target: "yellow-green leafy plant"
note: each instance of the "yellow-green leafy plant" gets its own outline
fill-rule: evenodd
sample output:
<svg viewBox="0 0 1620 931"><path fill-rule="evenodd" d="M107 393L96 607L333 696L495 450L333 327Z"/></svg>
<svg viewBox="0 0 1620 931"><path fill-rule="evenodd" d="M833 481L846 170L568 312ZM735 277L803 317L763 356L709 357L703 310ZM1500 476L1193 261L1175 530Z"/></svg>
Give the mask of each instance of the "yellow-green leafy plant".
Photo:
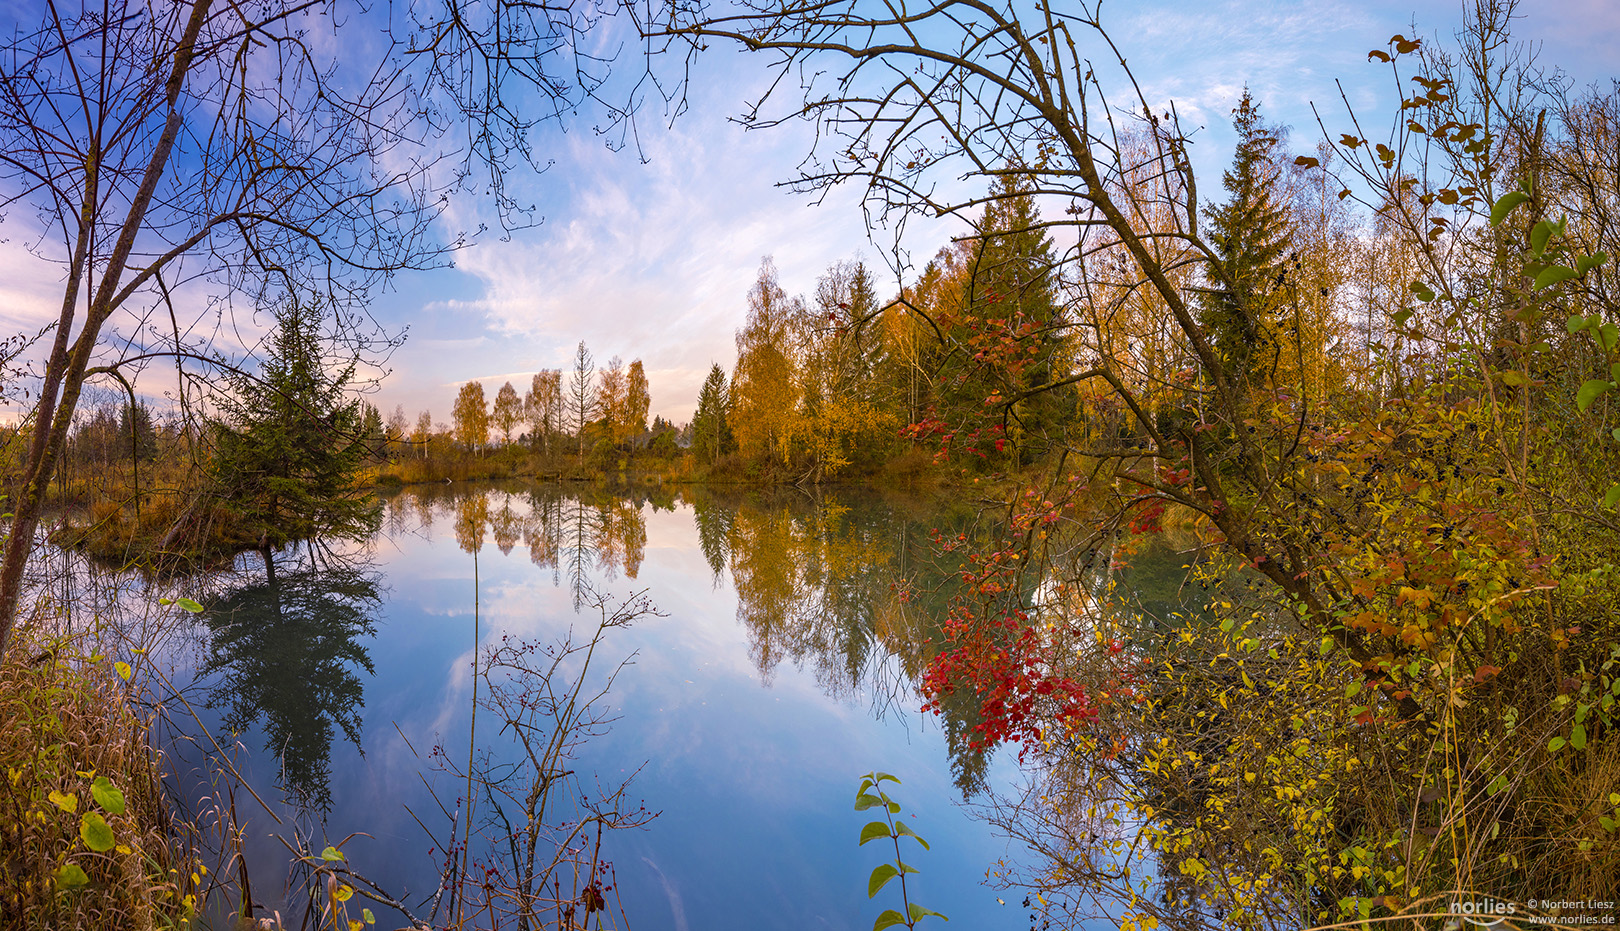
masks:
<svg viewBox="0 0 1620 931"><path fill-rule="evenodd" d="M892 880L899 877L903 912L892 909L884 910L874 922L873 931L901 925L913 930L922 918L932 916L948 921L946 916L910 901L905 874L921 872L901 859L900 838L909 836L927 851L928 843L902 821L898 821L893 817L901 811L901 805L885 793L881 787L882 782L901 783L898 778L890 774L873 771L863 776L854 806L858 812L881 807L885 820L874 820L864 826L860 835L859 846L884 837L892 841L895 853L895 861L883 863L873 869L868 881L868 895L871 899Z"/></svg>

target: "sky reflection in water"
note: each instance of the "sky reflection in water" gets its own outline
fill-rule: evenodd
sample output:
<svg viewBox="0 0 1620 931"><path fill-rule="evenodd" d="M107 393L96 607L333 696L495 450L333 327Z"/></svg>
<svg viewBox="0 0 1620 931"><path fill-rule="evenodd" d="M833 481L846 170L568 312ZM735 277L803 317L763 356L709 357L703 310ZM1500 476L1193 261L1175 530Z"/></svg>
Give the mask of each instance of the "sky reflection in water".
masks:
<svg viewBox="0 0 1620 931"><path fill-rule="evenodd" d="M482 644L506 637L548 640L595 623L574 609L585 584L618 596L645 589L663 615L608 635L609 659L637 653L612 691L613 730L587 747L575 767L611 787L641 766L628 795L663 813L644 831L613 834L609 849L633 929L870 928L876 913L899 902L897 887L866 900L865 875L883 858L878 843L857 849L855 836L868 817L851 809L859 774L876 767L906 780L896 794L933 851L906 852L923 873L910 879L914 899L952 917L951 927L1015 927L1024 916L980 881L1007 844L959 808L950 752L938 721L920 714L911 679L923 660L917 612L897 609L889 584L897 573L922 572L927 528L881 501L794 496L727 500L564 495L556 488L408 489L390 500L387 527L371 549L372 570L332 575L336 591L317 596L312 572L281 571L281 637L239 622L267 614L263 576L212 610L215 713L244 730L245 769L262 796L292 789L303 797L306 824L325 806L327 838L367 832L344 847L356 868L417 903L438 881L428 839L404 806L442 833L446 823L417 775L435 744L465 759L471 679L475 547ZM282 883L286 850L265 835L277 826L264 816L249 818L248 830L260 899ZM356 684L364 691L359 747L344 738L355 722L347 703ZM1015 778L1010 762L996 761L988 769L988 782L1005 787ZM442 800L453 809L461 790L428 770ZM504 743L481 715L479 744L500 753ZM985 776L971 758L958 755L956 780ZM288 749L285 773L267 742ZM330 745L330 760L309 759Z"/></svg>

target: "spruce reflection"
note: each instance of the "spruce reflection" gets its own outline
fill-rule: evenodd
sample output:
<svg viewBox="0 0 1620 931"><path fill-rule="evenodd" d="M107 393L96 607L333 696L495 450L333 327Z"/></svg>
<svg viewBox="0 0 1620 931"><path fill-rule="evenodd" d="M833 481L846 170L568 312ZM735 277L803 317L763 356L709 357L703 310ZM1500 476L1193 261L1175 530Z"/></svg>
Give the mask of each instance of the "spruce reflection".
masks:
<svg viewBox="0 0 1620 931"><path fill-rule="evenodd" d="M212 633L205 672L219 677L208 698L208 708L226 708L223 726L233 733L261 725L265 746L282 760L281 789L299 806L325 811L330 803L331 746L336 729L358 747L361 733L365 686L359 673L375 674L363 640L375 634L374 614L381 603L377 574L369 565L322 560L318 568L311 560L284 571L269 562L265 577L235 589L211 604L202 616Z"/></svg>

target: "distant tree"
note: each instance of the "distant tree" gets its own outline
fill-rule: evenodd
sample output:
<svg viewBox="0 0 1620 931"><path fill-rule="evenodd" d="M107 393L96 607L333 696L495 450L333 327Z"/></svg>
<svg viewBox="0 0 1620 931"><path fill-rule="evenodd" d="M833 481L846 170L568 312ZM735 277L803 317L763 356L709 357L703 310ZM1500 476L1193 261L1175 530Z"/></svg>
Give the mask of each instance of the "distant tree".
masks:
<svg viewBox="0 0 1620 931"><path fill-rule="evenodd" d="M489 414L481 382L469 381L463 385L458 394L452 412L455 439L468 448L479 450L488 442Z"/></svg>
<svg viewBox="0 0 1620 931"><path fill-rule="evenodd" d="M802 301L790 300L778 283L775 265L769 258L762 261L758 279L748 295L749 311L746 325L736 336L738 359L730 394L730 423L740 449L747 455L775 455L788 460L799 408L799 391L795 376L793 321L802 315Z"/></svg>
<svg viewBox="0 0 1620 931"><path fill-rule="evenodd" d="M120 443L114 447L122 446L120 458L131 458L146 462L154 461L158 454L157 434L153 424L150 409L143 401L138 401L132 406L127 402L121 407L117 432Z"/></svg>
<svg viewBox="0 0 1620 931"><path fill-rule="evenodd" d="M650 408L650 388L641 359L637 359L630 364L627 376L625 414L625 427L627 435L638 436L647 432L647 415Z"/></svg>
<svg viewBox="0 0 1620 931"><path fill-rule="evenodd" d="M351 359L335 364L323 358L318 313L295 300L277 311L277 327L271 336L259 378L235 374L227 380L229 391L215 400L225 419L217 423L213 475L224 488L228 508L235 513L245 537L256 540L268 563L272 549L290 541L321 536L360 539L377 529L379 510L360 481L359 467L366 454L360 401L345 398L355 367Z"/></svg>
<svg viewBox="0 0 1620 931"><path fill-rule="evenodd" d="M402 450L404 444L407 440L410 432L410 427L408 419L402 404L399 404L389 416L386 429L387 439L391 450L395 452Z"/></svg>
<svg viewBox="0 0 1620 931"><path fill-rule="evenodd" d="M510 444L513 431L524 420L524 406L512 384L509 380L499 389L493 406L492 419L496 428L501 431L504 444Z"/></svg>
<svg viewBox="0 0 1620 931"><path fill-rule="evenodd" d="M622 360L617 356L613 356L599 374L598 400L597 404L599 415L612 442L616 443L621 441L625 432L626 408L626 381Z"/></svg>
<svg viewBox="0 0 1620 931"><path fill-rule="evenodd" d="M418 446L421 457L426 458L428 445L434 434L434 423L430 410L422 410L418 416L415 427L410 436L412 443Z"/></svg>
<svg viewBox="0 0 1620 931"><path fill-rule="evenodd" d="M567 400L568 427L574 432L578 443L579 456L583 461L586 427L593 419L596 407L596 394L594 386L594 361L583 339L577 346Z"/></svg>
<svg viewBox="0 0 1620 931"><path fill-rule="evenodd" d="M387 438L385 425L379 409L372 404L363 402L361 408L362 413L361 418L360 437L368 456L381 459L386 455Z"/></svg>
<svg viewBox="0 0 1620 931"><path fill-rule="evenodd" d="M550 453L550 440L561 428L562 406L561 371L556 369L547 369L534 374L530 388L525 397L525 415L531 427L531 440L539 442L545 452Z"/></svg>
<svg viewBox="0 0 1620 931"><path fill-rule="evenodd" d="M120 431L121 409L116 411L111 404L100 404L89 418L81 418L73 438L73 449L76 460L80 465L93 465L105 469L113 462L129 455L131 446L127 429Z"/></svg>
<svg viewBox="0 0 1620 931"><path fill-rule="evenodd" d="M712 463L728 452L734 445L729 423L728 412L729 402L725 371L717 364L713 364L701 390L696 411L691 423L692 449L700 461Z"/></svg>

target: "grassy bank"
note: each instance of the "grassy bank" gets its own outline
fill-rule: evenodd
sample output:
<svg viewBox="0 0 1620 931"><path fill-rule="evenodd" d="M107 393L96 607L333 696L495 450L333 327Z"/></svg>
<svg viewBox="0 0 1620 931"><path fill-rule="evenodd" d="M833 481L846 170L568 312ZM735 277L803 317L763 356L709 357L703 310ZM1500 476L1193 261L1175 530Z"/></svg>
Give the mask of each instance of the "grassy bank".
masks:
<svg viewBox="0 0 1620 931"><path fill-rule="evenodd" d="M887 458L862 459L831 473L798 460L787 464L774 457L746 457L734 452L708 463L685 451L662 455L649 450L634 451L602 445L581 456L576 449L541 451L518 443L476 452L438 441L423 449L407 449L363 467L356 484L384 491L402 486L497 480L580 483L617 488L674 485L763 487L794 485L844 486L911 493L971 484L979 494L1006 477L983 476L984 486L939 465L924 450L912 449ZM82 551L104 565L160 571L192 571L226 565L236 554L259 547L260 540L244 529L225 492L197 468L170 462L143 468L137 486L134 470L113 468L76 475L52 486L49 502L60 514L50 535L53 543Z"/></svg>
<svg viewBox="0 0 1620 931"><path fill-rule="evenodd" d="M111 658L87 653L87 639L51 636L36 626L19 629L11 657L0 669L0 775L7 783L0 795L0 928L151 929L189 927L199 907L206 872L183 841L162 788L158 761L149 744L146 720L131 707L127 687Z"/></svg>

